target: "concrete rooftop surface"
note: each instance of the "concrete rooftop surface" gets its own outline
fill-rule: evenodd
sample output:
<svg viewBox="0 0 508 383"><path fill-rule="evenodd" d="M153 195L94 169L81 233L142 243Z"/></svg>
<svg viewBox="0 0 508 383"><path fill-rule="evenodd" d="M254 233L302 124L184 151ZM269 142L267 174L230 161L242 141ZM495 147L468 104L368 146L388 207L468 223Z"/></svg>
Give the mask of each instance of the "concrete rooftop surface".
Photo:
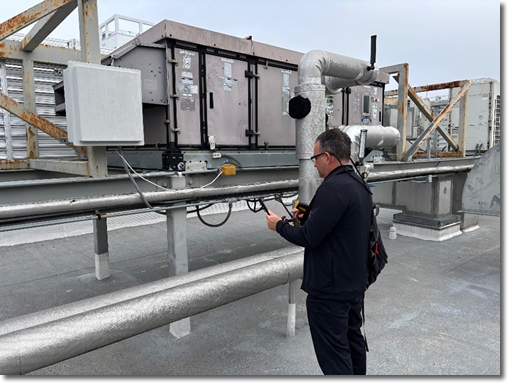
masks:
<svg viewBox="0 0 508 383"><path fill-rule="evenodd" d="M366 293L366 332L370 351L367 355L367 374L372 375L501 375L500 314L500 217L479 216L479 228L442 242L426 241L399 235L393 241L387 237L394 210L382 209L378 219L390 261L377 281ZM218 376L321 375L310 337L305 305L306 293L297 291L296 336L289 338L285 336L288 307L288 285L283 285L190 317L192 333L179 339L170 334L168 325L35 371L29 375ZM0 321L118 290L166 278L168 273L166 223L161 222L108 231L111 277L100 281L95 278L93 234L89 234L10 246L0 246ZM206 227L196 218L187 218L189 271L291 246L277 234L267 229L264 212L234 211L228 222L219 228ZM207 216L205 220L220 222L225 214Z"/></svg>

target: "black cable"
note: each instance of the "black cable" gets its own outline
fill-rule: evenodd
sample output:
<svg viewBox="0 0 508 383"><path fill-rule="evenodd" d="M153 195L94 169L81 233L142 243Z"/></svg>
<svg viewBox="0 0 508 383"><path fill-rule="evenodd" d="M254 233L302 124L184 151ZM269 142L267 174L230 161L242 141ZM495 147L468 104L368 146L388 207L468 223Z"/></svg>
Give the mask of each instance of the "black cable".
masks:
<svg viewBox="0 0 508 383"><path fill-rule="evenodd" d="M199 210L205 210L210 207L214 205L216 203L211 203L202 208ZM191 210L187 211L187 214L192 213L196 213L198 211L197 206L195 210Z"/></svg>
<svg viewBox="0 0 508 383"><path fill-rule="evenodd" d="M232 203L230 202L228 203L229 207L229 210L227 215L225 219L221 223L215 224L211 224L203 220L200 214L200 210L198 206L196 207L197 213L197 215L200 221L207 226L212 227L219 227L223 225L227 222L230 217L232 210Z"/></svg>
<svg viewBox="0 0 508 383"><path fill-rule="evenodd" d="M154 209L152 205L148 202L146 198L142 192L139 188L128 167L127 166L126 161L122 158L121 153L122 151L120 147L120 152L117 148L115 151L121 157L124 168L126 172L130 179L145 205L156 213L163 215L166 215L166 212L162 212ZM216 224L212 224L205 222L201 216L200 211L204 210L215 204L213 203L209 204L203 208L199 208L199 206L196 206L196 209L192 211L188 211L187 213L192 213L196 212L198 217L201 222L207 226L212 227L219 227L223 225L227 222L231 215L232 209L232 204L233 203L229 202L229 208L228 213L225 219L220 223ZM256 213L264 209L261 207L256 211L256 204L257 200L246 199L248 208L255 213ZM236 161L241 168L241 164L234 157L230 157L235 161ZM249 204L249 202L254 202L254 208L253 210ZM293 196L298 194L297 192L285 197Z"/></svg>
<svg viewBox="0 0 508 383"><path fill-rule="evenodd" d="M255 200L253 201L254 205L254 207L253 209L250 205L250 202L252 202L252 200L246 200L248 208L253 212L256 213L263 210L263 208L261 207L257 209L256 208L257 200Z"/></svg>
<svg viewBox="0 0 508 383"><path fill-rule="evenodd" d="M274 195L271 199L279 200L278 201L285 206L292 206L291 202L287 203L287 204L282 201L282 198L290 198L295 196L298 195L298 192L293 192L287 195L280 194ZM253 212L256 213L264 210L262 206L260 208L256 208L256 204L260 201L257 199L244 199L247 203L248 208ZM250 203L254 203L254 207L251 207Z"/></svg>

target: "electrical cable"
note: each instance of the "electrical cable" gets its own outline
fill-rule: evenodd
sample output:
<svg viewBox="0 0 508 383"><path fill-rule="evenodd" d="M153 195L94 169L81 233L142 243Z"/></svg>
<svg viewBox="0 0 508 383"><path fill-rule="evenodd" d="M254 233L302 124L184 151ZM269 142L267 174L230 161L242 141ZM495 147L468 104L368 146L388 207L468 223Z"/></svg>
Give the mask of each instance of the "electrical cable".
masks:
<svg viewBox="0 0 508 383"><path fill-rule="evenodd" d="M205 185L201 186L201 188L205 188L205 187L209 186L215 182L223 173L221 170L220 173L216 176L214 180L213 180L209 183Z"/></svg>
<svg viewBox="0 0 508 383"><path fill-rule="evenodd" d="M114 151L119 155L123 162L123 166L126 172L145 205L154 212L162 215L166 215L166 213L154 209L152 205L146 200L146 198L140 189L130 171L131 170L142 179L158 187L167 190L171 190L158 185L146 179L134 170L120 152L121 152L121 147L119 152L118 148ZM215 204L213 203L208 205L203 208L196 207L195 211L189 211L186 213L192 213L196 212L199 220L208 227L219 227L225 224L230 218L232 210L232 202L228 202L229 207L227 216L223 221L217 224L212 224L205 221L199 213ZM244 199L247 201L247 205L250 210L256 213L262 210L262 207L256 210L256 204L257 200ZM221 170L218 175L208 184L201 186L202 189L214 183L223 173ZM280 194L280 198L288 198L296 195L299 193L294 193L287 196ZM254 209L250 206L249 202L254 202ZM238 163L241 168L241 165L237 160L232 157L232 159Z"/></svg>
<svg viewBox="0 0 508 383"><path fill-rule="evenodd" d="M205 210L213 206L214 205L216 204L212 203L205 206L205 207L201 209L201 211ZM187 214L197 213L198 212L197 208L196 210L187 210Z"/></svg>
<svg viewBox="0 0 508 383"><path fill-rule="evenodd" d="M262 207L258 208L260 209L256 208L256 206L259 201L259 199L250 199L246 198L245 200L249 209L253 212L256 213L262 210L264 209ZM253 209L250 204L253 203L254 205Z"/></svg>
<svg viewBox="0 0 508 383"><path fill-rule="evenodd" d="M217 224L212 224L205 221L204 221L202 217L201 218L200 210L198 206L196 206L197 214L198 217L201 222L207 226L212 227L219 227L223 225L227 222L231 215L232 209L232 202L228 202L229 208L228 213L225 219L221 222Z"/></svg>
<svg viewBox="0 0 508 383"><path fill-rule="evenodd" d="M116 150L116 152L120 157L124 163L124 170L126 165L138 176L145 181L159 188L170 191L171 189L166 188L159 185L145 178L140 174L134 170L124 157Z"/></svg>
<svg viewBox="0 0 508 383"><path fill-rule="evenodd" d="M140 189L130 171L128 167L127 166L127 162L119 152L117 150L117 152L124 161L124 168L126 172L130 179L145 205L156 213L163 215L167 215L165 214L167 213L156 210L154 210L153 206L148 202L145 196Z"/></svg>

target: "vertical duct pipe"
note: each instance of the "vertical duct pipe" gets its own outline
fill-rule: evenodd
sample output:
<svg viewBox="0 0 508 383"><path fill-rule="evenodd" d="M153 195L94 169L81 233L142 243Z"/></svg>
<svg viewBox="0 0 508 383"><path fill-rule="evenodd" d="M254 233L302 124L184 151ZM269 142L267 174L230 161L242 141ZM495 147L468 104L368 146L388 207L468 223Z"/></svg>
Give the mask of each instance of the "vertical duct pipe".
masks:
<svg viewBox="0 0 508 383"><path fill-rule="evenodd" d="M319 50L314 50L305 54L301 59L299 65L299 84L295 89L295 94L309 100L311 105L311 111L307 116L296 120L296 153L299 160L299 199L305 203L309 203L321 181L310 159L313 154L314 143L317 136L325 130L325 89L330 93L337 92L339 88L352 85L369 84L377 80L379 72L377 66L372 70L367 69L371 63L360 60Z"/></svg>

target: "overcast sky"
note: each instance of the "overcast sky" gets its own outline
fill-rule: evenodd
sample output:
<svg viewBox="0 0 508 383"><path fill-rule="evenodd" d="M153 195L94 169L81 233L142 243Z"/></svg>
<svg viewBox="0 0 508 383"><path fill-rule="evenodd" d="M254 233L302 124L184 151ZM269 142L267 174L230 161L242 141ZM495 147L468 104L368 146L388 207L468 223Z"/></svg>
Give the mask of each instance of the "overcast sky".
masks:
<svg viewBox="0 0 508 383"><path fill-rule="evenodd" d="M377 63L380 67L408 62L409 66L409 83L415 86L459 80L489 77L500 81L500 2L495 0L261 0L98 0L99 24L115 14L157 23L166 19L239 37L253 36L253 40L305 53L316 48L339 54L368 61L370 57L370 35L377 34ZM36 0L1 0L0 21L4 21L40 2ZM79 38L79 30L76 9L50 36L63 39ZM392 79L389 90L395 86Z"/></svg>

